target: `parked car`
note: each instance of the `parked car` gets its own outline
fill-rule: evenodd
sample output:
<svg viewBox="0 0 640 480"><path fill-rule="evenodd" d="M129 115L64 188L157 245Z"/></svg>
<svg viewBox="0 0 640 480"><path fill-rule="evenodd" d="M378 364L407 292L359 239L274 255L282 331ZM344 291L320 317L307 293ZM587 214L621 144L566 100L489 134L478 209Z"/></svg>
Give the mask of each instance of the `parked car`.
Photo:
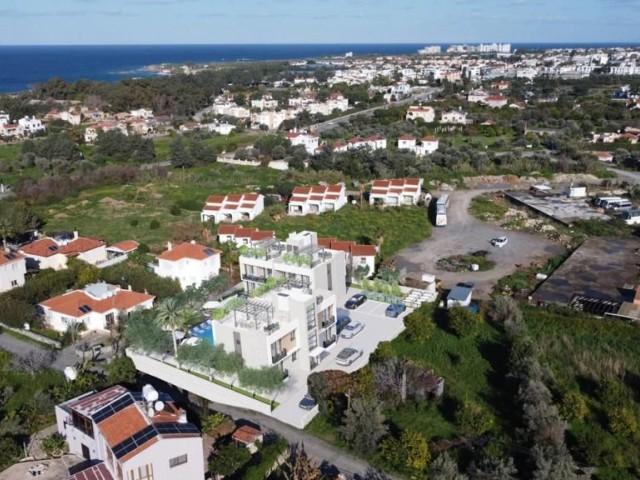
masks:
<svg viewBox="0 0 640 480"><path fill-rule="evenodd" d="M348 309L355 309L361 305L366 302L367 298L364 294L359 293L354 295L345 303L345 307Z"/></svg>
<svg viewBox="0 0 640 480"><path fill-rule="evenodd" d="M354 337L364 329L364 325L359 322L350 322L343 328L341 334L340 334L342 338L349 339Z"/></svg>
<svg viewBox="0 0 640 480"><path fill-rule="evenodd" d="M363 355L363 350L348 347L341 350L336 359L336 362L338 365L349 366L359 358Z"/></svg>
<svg viewBox="0 0 640 480"><path fill-rule="evenodd" d="M498 237L491 240L491 242L492 246L501 248L506 245L508 241L507 237L503 236L502 237Z"/></svg>
<svg viewBox="0 0 640 480"><path fill-rule="evenodd" d="M397 317L401 314L406 310L406 305L402 303L398 302L399 303L393 303L389 305L386 309L385 314L388 317Z"/></svg>
<svg viewBox="0 0 640 480"><path fill-rule="evenodd" d="M314 398L307 394L303 398L299 403L299 407L305 410L311 410L317 405L317 401Z"/></svg>

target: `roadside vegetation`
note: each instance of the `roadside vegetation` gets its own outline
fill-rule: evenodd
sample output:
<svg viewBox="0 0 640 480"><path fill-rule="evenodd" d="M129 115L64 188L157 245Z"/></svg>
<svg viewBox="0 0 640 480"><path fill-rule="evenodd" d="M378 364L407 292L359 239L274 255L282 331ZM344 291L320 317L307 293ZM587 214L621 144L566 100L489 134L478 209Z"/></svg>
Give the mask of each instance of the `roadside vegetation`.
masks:
<svg viewBox="0 0 640 480"><path fill-rule="evenodd" d="M499 221L503 219L508 210L508 205L504 199L499 199L495 196L483 195L478 195L471 200L469 210L472 215L482 221Z"/></svg>

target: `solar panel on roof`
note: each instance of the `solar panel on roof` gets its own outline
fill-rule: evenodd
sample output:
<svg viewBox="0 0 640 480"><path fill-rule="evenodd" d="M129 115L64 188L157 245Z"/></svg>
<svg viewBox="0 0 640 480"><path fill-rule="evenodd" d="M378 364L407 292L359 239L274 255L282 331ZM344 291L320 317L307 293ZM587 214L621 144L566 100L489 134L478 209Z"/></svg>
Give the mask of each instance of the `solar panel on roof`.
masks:
<svg viewBox="0 0 640 480"><path fill-rule="evenodd" d="M143 445L150 440L158 435L171 434L199 434L199 430L195 425L188 423L184 424L178 423L162 423L160 424L152 424L146 427L114 447L113 452L114 456L119 459Z"/></svg>
<svg viewBox="0 0 640 480"><path fill-rule="evenodd" d="M215 254L215 251L213 249L209 248L205 248L204 251L206 255L211 256Z"/></svg>
<svg viewBox="0 0 640 480"><path fill-rule="evenodd" d="M134 398L130 395L125 395L114 402L106 406L95 413L91 416L95 423L99 423L110 417L119 411L134 403Z"/></svg>
<svg viewBox="0 0 640 480"><path fill-rule="evenodd" d="M91 312L92 310L93 309L89 306L85 304L85 305L80 306L79 309L81 312L85 314Z"/></svg>
<svg viewBox="0 0 640 480"><path fill-rule="evenodd" d="M198 429L195 425L188 423L165 423L161 424L157 424L156 428L159 434L169 434L192 433L199 433Z"/></svg>
<svg viewBox="0 0 640 480"><path fill-rule="evenodd" d="M16 255L13 253L8 253L3 256L8 260L12 260L16 258Z"/></svg>

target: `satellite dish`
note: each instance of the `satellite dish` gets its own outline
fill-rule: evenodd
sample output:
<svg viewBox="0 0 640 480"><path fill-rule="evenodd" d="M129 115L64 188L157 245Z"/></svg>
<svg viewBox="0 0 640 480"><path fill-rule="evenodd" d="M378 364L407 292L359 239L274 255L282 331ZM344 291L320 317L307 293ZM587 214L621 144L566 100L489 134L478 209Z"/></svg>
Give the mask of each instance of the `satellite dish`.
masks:
<svg viewBox="0 0 640 480"><path fill-rule="evenodd" d="M67 380L70 381L74 381L77 377L77 371L74 367L68 366L64 368L64 374Z"/></svg>
<svg viewBox="0 0 640 480"><path fill-rule="evenodd" d="M160 412L164 410L164 402L162 401L156 401L154 405L155 410L156 412Z"/></svg>

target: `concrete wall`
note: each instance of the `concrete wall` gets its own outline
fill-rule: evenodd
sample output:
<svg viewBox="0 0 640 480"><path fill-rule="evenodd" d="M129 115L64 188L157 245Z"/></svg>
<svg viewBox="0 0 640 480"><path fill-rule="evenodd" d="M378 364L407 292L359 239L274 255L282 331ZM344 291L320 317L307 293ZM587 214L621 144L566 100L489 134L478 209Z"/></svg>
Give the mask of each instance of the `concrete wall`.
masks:
<svg viewBox="0 0 640 480"><path fill-rule="evenodd" d="M78 259L82 260L90 264L95 265L108 259L107 254L106 247L107 246L103 245L99 247L82 253L78 255Z"/></svg>
<svg viewBox="0 0 640 480"><path fill-rule="evenodd" d="M170 438L164 439L143 450L128 461L122 464L124 478L138 478L137 474L139 466L144 472L147 465L151 465L153 469L153 478L160 480L182 480L201 479L205 478L203 451L203 442L201 437L189 437L185 438ZM171 468L169 460L187 454L187 462ZM128 477L132 469L135 473L135 477Z"/></svg>
<svg viewBox="0 0 640 480"><path fill-rule="evenodd" d="M271 406L259 401L179 369L172 364L166 364L159 360L135 352L130 349L126 353L132 360L139 371L145 373L214 402L247 409L261 413L271 415ZM167 362L173 360L168 358Z"/></svg>

